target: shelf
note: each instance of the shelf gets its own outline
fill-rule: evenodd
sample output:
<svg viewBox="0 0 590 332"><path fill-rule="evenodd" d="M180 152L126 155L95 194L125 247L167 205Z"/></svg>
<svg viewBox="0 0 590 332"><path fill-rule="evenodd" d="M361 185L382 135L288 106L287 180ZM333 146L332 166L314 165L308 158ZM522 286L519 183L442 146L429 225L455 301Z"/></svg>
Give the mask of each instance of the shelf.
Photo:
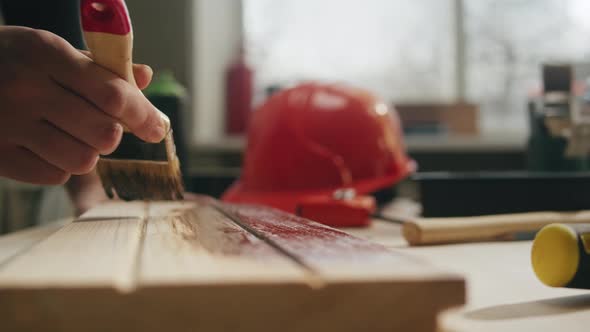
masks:
<svg viewBox="0 0 590 332"><path fill-rule="evenodd" d="M413 135L405 137L405 141L407 148L410 153L415 152L476 152L480 153L485 152L507 151L520 152L524 151L526 146L526 136L516 133L495 133L478 136L447 136L425 135ZM208 152L231 153L240 152L244 149L246 140L245 137L227 137L214 141L197 143L194 147L196 151L203 152Z"/></svg>

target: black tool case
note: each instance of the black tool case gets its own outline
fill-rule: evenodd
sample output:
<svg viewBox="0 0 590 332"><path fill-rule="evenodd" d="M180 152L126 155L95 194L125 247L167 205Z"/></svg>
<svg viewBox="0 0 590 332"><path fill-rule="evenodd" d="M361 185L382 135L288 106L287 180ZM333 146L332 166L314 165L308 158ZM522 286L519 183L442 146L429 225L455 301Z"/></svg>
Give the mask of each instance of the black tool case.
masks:
<svg viewBox="0 0 590 332"><path fill-rule="evenodd" d="M417 184L424 217L474 216L479 215L541 211L572 211L586 209L590 209L590 172L535 172L519 171L517 172L490 172L456 173L443 172L421 173L414 175L413 179Z"/></svg>

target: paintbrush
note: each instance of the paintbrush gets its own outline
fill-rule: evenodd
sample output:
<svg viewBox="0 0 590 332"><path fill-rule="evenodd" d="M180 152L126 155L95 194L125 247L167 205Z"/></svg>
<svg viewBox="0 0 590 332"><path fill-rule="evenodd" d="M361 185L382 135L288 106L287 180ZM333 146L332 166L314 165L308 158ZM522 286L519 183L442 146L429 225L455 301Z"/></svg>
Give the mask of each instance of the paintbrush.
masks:
<svg viewBox="0 0 590 332"><path fill-rule="evenodd" d="M100 158L96 168L106 193L111 198L117 196L124 200L167 200L182 199L183 193L182 177L176 153L171 130L160 143L146 143L131 133L125 128L120 144L113 153ZM85 41L91 53L94 62L128 81L131 85L136 85L132 69L132 46L133 34L127 8L123 0L81 0L81 18Z"/></svg>

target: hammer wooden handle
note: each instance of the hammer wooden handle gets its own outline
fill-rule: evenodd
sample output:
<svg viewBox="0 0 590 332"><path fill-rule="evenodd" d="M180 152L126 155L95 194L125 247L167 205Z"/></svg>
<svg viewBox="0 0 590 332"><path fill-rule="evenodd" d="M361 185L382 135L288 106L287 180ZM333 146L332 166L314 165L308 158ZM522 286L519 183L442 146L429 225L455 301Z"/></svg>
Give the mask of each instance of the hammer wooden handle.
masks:
<svg viewBox="0 0 590 332"><path fill-rule="evenodd" d="M468 217L432 218L418 218L405 221L403 227L403 236L410 245L422 245L465 242L512 239L516 233L527 232L536 232L546 225L553 223L590 223L590 211L580 211L578 212L537 212Z"/></svg>

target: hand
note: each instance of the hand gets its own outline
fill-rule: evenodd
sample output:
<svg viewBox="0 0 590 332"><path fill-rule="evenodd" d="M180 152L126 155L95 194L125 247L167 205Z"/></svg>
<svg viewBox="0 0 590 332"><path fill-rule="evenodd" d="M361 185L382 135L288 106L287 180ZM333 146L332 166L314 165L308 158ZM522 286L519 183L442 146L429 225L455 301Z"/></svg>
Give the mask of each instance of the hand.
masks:
<svg viewBox="0 0 590 332"><path fill-rule="evenodd" d="M72 175L65 185L66 189L75 209L75 215L79 216L90 209L102 202L109 200L103 188L98 174L94 171L83 175ZM148 86L151 81L153 73L152 69L148 65L133 64L134 75L137 85L142 90ZM92 58L91 52L86 51L79 51L88 57Z"/></svg>
<svg viewBox="0 0 590 332"><path fill-rule="evenodd" d="M20 181L38 184L63 184L73 175L85 174L93 170L100 154L109 154L116 148L120 141L124 125L138 137L149 142L160 142L170 127L169 120L150 103L139 90L114 74L97 65L86 55L77 50L60 37L45 31L19 27L0 27L0 175ZM138 86L143 89L152 77L150 67L135 65L134 70Z"/></svg>

